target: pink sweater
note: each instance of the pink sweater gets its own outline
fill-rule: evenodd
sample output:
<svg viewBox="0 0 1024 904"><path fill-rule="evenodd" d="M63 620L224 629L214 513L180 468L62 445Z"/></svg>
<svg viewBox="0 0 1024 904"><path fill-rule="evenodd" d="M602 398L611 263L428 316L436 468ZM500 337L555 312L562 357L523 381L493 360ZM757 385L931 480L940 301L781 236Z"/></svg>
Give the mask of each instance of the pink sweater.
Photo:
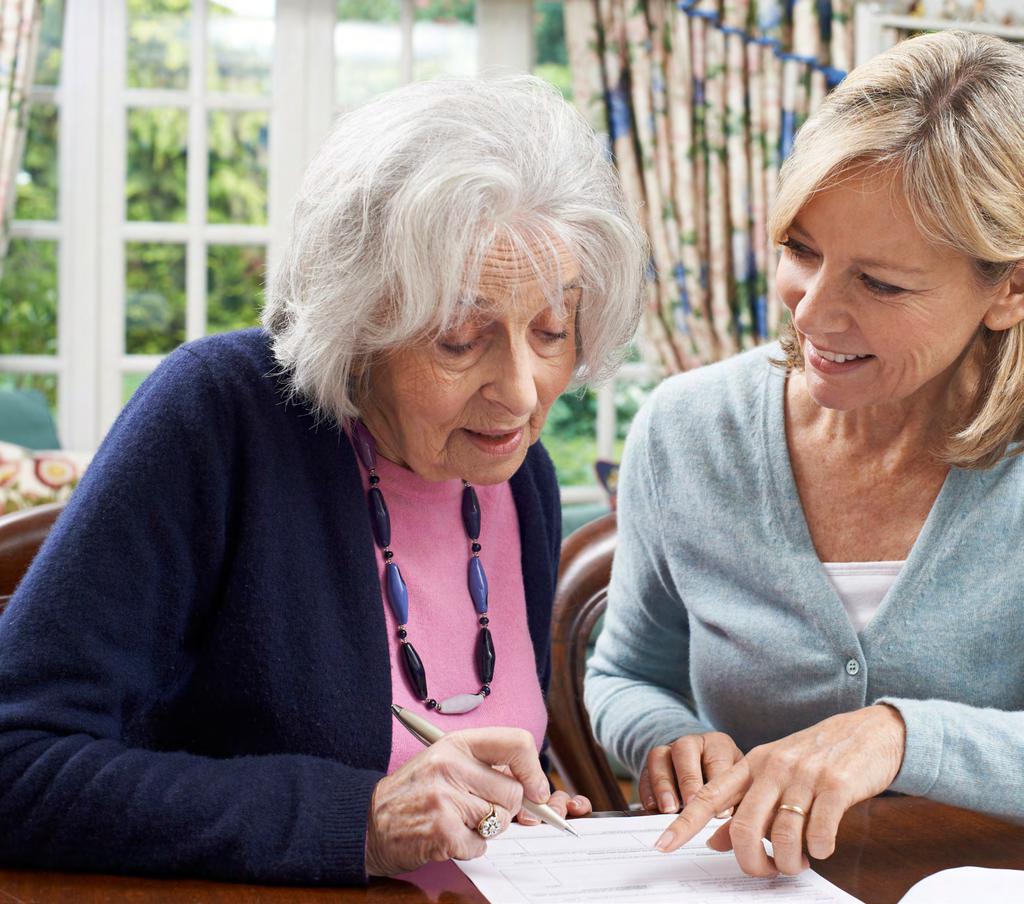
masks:
<svg viewBox="0 0 1024 904"><path fill-rule="evenodd" d="M378 455L378 473L391 518L391 547L409 590L409 637L424 663L430 696L438 700L461 693L476 693L480 686L475 667L477 619L467 585L468 542L461 518L462 481L429 482ZM446 732L472 727L515 726L531 731L539 751L546 731L547 714L536 672L534 653L528 629L521 569L519 525L510 486L506 483L475 487L481 507L481 557L489 582L489 619L497 659L490 695L475 711L457 716L428 712L410 689L401 666L395 619L381 589L387 627L394 702L420 713ZM421 744L394 722L389 774L422 749ZM379 572L383 577L384 563L380 549L376 550ZM362 471L364 487L368 487L368 475Z"/></svg>

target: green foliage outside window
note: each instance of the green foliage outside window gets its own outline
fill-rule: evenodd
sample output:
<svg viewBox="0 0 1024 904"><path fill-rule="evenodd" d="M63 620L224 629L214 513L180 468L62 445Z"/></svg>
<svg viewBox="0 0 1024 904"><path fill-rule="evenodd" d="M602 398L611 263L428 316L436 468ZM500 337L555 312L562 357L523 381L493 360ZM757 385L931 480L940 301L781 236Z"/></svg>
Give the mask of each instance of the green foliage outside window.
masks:
<svg viewBox="0 0 1024 904"><path fill-rule="evenodd" d="M31 104L25 150L21 170L17 179L15 218L25 220L53 220L57 218L57 200L58 196L57 179L58 115L56 105L38 102Z"/></svg>
<svg viewBox="0 0 1024 904"><path fill-rule="evenodd" d="M15 238L10 241L0 281L0 354L34 355L55 355L57 350L57 247L55 242Z"/></svg>

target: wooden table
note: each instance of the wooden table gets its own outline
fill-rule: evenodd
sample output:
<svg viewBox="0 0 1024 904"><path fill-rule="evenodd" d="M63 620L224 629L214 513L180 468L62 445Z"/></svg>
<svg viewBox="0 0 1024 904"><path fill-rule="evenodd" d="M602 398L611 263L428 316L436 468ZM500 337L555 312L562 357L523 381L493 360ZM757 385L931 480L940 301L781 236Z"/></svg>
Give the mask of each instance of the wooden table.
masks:
<svg viewBox="0 0 1024 904"><path fill-rule="evenodd" d="M867 904L895 904L916 881L943 868L968 865L1024 869L1024 826L1014 826L988 817L915 798L883 797L864 802L848 812L841 826L837 851L829 860L812 864L816 871ZM374 880L368 888L282 888L185 880L159 880L112 876L0 869L0 904L97 904L111 902L134 904L301 904L330 901L336 904L375 902L454 904L482 904L485 900L453 863L433 864L399 880Z"/></svg>

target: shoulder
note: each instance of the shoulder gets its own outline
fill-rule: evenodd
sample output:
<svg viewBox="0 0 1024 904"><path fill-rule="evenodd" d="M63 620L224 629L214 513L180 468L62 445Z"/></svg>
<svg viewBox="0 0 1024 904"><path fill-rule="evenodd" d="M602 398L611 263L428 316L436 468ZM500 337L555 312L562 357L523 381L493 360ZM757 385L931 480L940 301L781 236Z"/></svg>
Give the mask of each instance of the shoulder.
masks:
<svg viewBox="0 0 1024 904"><path fill-rule="evenodd" d="M715 419L721 417L723 412L746 411L756 403L765 380L775 371L780 375L784 372L772 364L772 360L782 360L782 353L777 344L771 343L733 356L722 361L700 367L665 379L652 394L650 405L661 414L687 420Z"/></svg>
<svg viewBox="0 0 1024 904"><path fill-rule="evenodd" d="M184 344L167 356L143 383L125 408L123 416L130 418L144 417L171 418L177 416L188 422L203 417L209 427L210 418L251 417L259 412L266 414L283 406L288 400L286 388L271 351L269 337L264 330L256 328L210 336Z"/></svg>
<svg viewBox="0 0 1024 904"><path fill-rule="evenodd" d="M768 405L781 395L781 388L771 381L784 381L785 371L771 362L781 359L781 351L776 343L736 355L723 361L667 378L657 387L633 421L628 435L620 477L620 506L623 494L646 493L647 485L657 485L664 500L675 499L678 504L692 504L694 492L702 499L716 487L727 496L751 491L747 486L756 476L749 463L760 460L766 417L774 416Z"/></svg>

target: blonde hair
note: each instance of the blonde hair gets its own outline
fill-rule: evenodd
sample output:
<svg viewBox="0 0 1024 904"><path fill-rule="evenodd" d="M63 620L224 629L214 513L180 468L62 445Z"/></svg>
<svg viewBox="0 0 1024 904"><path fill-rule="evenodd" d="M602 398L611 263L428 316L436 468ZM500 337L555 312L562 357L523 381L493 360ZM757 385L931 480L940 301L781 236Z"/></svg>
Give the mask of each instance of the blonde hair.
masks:
<svg viewBox="0 0 1024 904"><path fill-rule="evenodd" d="M859 166L876 167L896 176L919 230L926 239L972 259L980 287L992 288L1005 281L1024 258L1024 50L997 38L961 31L947 31L908 39L853 70L798 133L793 152L782 168L777 197L768 223L772 242L782 241L793 219L814 194ZM997 332L981 325L974 350L983 370L970 419L956 427L941 454L949 463L966 468L985 468L999 462L1011 444L1024 441L1024 322ZM802 360L793 326L788 322L781 337L788 367L800 369Z"/></svg>
<svg viewBox="0 0 1024 904"><path fill-rule="evenodd" d="M372 362L382 354L450 328L471 312L483 259L496 245L520 252L532 262L550 304L558 310L563 300L558 250L565 249L578 265L582 295L576 315L577 356L575 384L597 381L613 372L639 324L647 252L645 236L624 196L604 145L581 116L553 87L530 75L477 79L444 79L414 84L389 93L342 117L306 172L294 212L292 235L268 288L262 322L272 337L272 349L293 393L309 400L320 416L339 421L358 414L357 401L373 378Z"/></svg>

